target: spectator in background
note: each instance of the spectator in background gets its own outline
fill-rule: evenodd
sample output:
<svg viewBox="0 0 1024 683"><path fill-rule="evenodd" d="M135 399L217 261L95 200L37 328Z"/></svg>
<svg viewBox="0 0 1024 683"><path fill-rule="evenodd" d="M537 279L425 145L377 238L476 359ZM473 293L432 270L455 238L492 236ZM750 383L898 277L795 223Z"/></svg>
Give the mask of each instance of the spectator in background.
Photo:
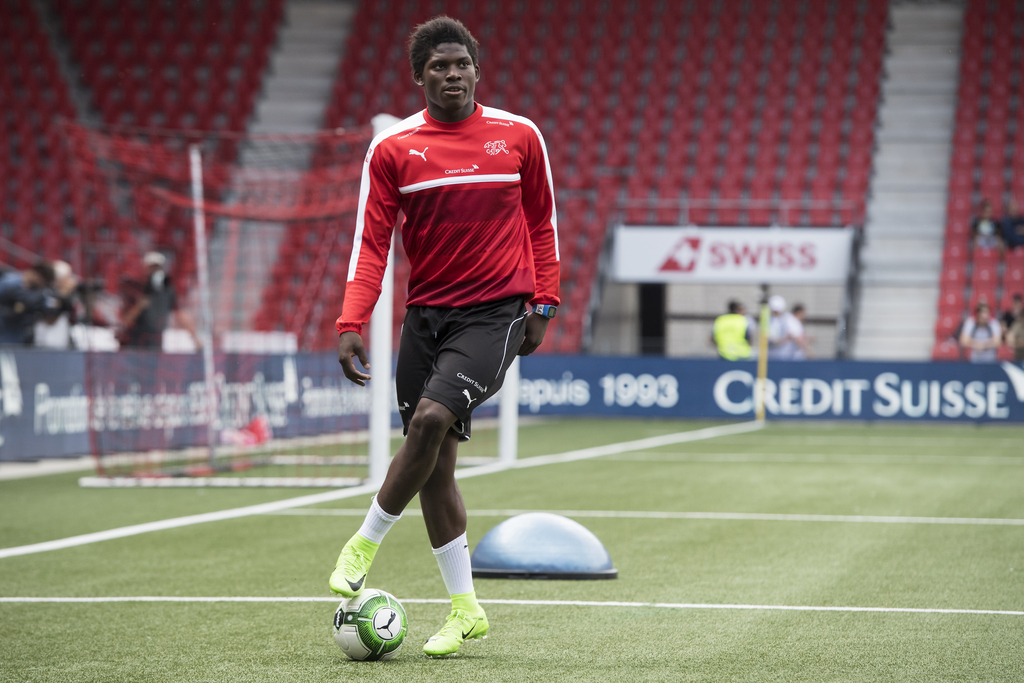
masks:
<svg viewBox="0 0 1024 683"><path fill-rule="evenodd" d="M1014 350L1014 359L1019 362L1024 361L1024 301L1022 301L1022 294L1013 294L1012 301L1012 308L1004 313L1002 319L1005 343Z"/></svg>
<svg viewBox="0 0 1024 683"><path fill-rule="evenodd" d="M984 198L981 203L979 215L973 219L971 227L974 244L974 248L987 249L997 248L1003 250L1003 246L1000 229L993 215L993 209L990 200Z"/></svg>
<svg viewBox="0 0 1024 683"><path fill-rule="evenodd" d="M1002 236L1007 249L1012 250L1019 247L1024 247L1024 215L1021 215L1017 205L1016 200L1011 198L1008 203L1006 213L1002 221Z"/></svg>
<svg viewBox="0 0 1024 683"><path fill-rule="evenodd" d="M52 310L47 310L34 324L34 343L36 347L56 349L68 349L71 345L71 326L77 322L75 306L78 283L70 265L63 261L53 261L54 279L53 292L56 296L57 306Z"/></svg>
<svg viewBox="0 0 1024 683"><path fill-rule="evenodd" d="M768 330L768 358L772 360L793 360L799 346L793 334L795 328L793 316L787 312L786 300L781 295L774 295L769 298L768 304L771 315Z"/></svg>
<svg viewBox="0 0 1024 683"><path fill-rule="evenodd" d="M721 358L732 361L747 360L753 357L752 344L754 338L752 321L745 314L744 306L740 302L733 300L728 303L728 313L720 316L714 321L712 339L717 348Z"/></svg>
<svg viewBox="0 0 1024 683"><path fill-rule="evenodd" d="M805 330L804 323L806 316L806 311L805 307L802 303L798 303L793 306L790 318L791 329L790 333L797 346L794 352L793 360L805 360L809 357L813 356Z"/></svg>
<svg viewBox="0 0 1024 683"><path fill-rule="evenodd" d="M121 344L126 347L161 350L164 331L171 314L175 315L177 324L188 331L195 340L197 347L201 345L191 320L184 311L179 310L176 292L170 277L165 271L166 257L158 252L149 252L144 257L143 262L146 268L146 279L142 282L129 282L125 292L125 302L123 307Z"/></svg>
<svg viewBox="0 0 1024 683"><path fill-rule="evenodd" d="M960 338L960 344L970 352L970 362L975 363L994 363L997 359L997 352L1002 336L1002 330L999 322L992 317L988 304L983 302L978 304L975 310L975 315L965 321Z"/></svg>
<svg viewBox="0 0 1024 683"><path fill-rule="evenodd" d="M24 345L32 343L34 325L47 311L51 311L58 306L57 299L51 289L55 278L53 265L46 261L39 261L26 270L9 272L0 277L0 344L15 344Z"/></svg>

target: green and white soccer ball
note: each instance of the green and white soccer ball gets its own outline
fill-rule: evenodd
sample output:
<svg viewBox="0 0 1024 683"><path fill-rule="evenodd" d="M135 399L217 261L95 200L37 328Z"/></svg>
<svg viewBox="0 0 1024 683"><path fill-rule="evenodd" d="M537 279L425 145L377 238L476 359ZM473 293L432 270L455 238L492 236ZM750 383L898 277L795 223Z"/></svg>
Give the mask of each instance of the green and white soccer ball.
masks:
<svg viewBox="0 0 1024 683"><path fill-rule="evenodd" d="M375 589L366 589L360 596L341 602L334 617L334 638L341 650L352 659L372 661L391 659L401 647L407 634L407 618L403 607L395 597L384 591Z"/></svg>

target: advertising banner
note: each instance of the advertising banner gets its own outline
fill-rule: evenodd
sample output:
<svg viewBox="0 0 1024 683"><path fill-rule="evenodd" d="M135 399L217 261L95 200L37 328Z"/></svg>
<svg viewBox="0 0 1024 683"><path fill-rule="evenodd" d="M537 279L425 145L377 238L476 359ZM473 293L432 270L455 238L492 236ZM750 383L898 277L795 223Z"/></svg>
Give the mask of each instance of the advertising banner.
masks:
<svg viewBox="0 0 1024 683"><path fill-rule="evenodd" d="M769 364L765 406L768 419L938 420L972 422L1024 422L1024 369L1010 363L994 364L822 361L797 362L777 361ZM558 415L604 415L691 418L753 418L756 363L638 357L624 358L595 357L533 356L523 359L520 401L521 414Z"/></svg>
<svg viewBox="0 0 1024 683"><path fill-rule="evenodd" d="M173 449L207 444L208 404L199 355L163 354L140 351L86 354L68 351L0 350L0 460L20 460L96 453L141 452L156 449ZM238 431L259 415L265 417L275 437L286 438L367 429L370 400L369 389L352 384L343 377L334 354L297 354L290 355L218 354L215 379L218 398L217 429Z"/></svg>
<svg viewBox="0 0 1024 683"><path fill-rule="evenodd" d="M199 356L133 352L84 354L75 352L0 350L0 460L21 460L98 453L132 452L206 445L208 412ZM1024 423L1024 368L1010 363L995 364L820 361L794 362L770 362L765 405L768 419L890 420ZM521 415L753 419L756 363L640 357L538 356L522 358L519 402ZM367 429L370 406L370 390L345 381L334 353L300 354L284 355L229 354L217 356L218 430L242 429L255 417L264 416L278 439ZM493 404L476 411L478 417L493 415ZM391 424L400 425L395 402Z"/></svg>
<svg viewBox="0 0 1024 683"><path fill-rule="evenodd" d="M851 229L779 228L761 229L621 226L615 230L613 257L613 279L622 282L709 283L844 284L847 278L853 234Z"/></svg>

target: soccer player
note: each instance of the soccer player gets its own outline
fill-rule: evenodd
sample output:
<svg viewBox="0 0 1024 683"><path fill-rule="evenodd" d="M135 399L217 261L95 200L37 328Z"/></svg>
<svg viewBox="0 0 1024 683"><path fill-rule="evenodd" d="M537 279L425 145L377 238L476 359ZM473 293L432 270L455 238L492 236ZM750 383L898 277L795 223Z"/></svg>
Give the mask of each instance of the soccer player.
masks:
<svg viewBox="0 0 1024 683"><path fill-rule="evenodd" d="M454 476L458 441L469 440L471 412L499 389L516 354L529 355L541 344L549 321L555 314L558 298L559 269L553 188L544 140L531 120L475 103L474 92L480 73L476 40L461 22L441 15L415 28L408 50L415 82L424 90L427 108L375 136L364 163L353 247L342 314L338 321L339 361L347 378L361 386L370 376L356 369L354 357L369 371L368 358L359 334L379 296L394 224L401 209L405 217L401 231L411 270L396 377L397 397L407 439L397 453L359 531L344 545L329 583L332 591L351 598L361 593L376 549L413 497L418 493L431 545L452 602L452 611L442 629L425 643L424 653L436 657L455 654L464 640L485 637L490 624L474 593L466 532L466 511Z"/></svg>

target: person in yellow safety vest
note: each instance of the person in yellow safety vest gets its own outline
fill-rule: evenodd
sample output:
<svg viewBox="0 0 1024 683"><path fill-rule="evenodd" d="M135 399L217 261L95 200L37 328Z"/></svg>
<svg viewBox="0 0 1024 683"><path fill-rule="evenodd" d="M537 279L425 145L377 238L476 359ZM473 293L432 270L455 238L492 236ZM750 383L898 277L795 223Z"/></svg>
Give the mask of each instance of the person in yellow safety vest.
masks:
<svg viewBox="0 0 1024 683"><path fill-rule="evenodd" d="M745 314L744 306L738 301L730 301L728 305L729 313L719 316L714 322L712 338L722 359L733 361L751 359L753 355L751 344L753 336L753 326L749 318Z"/></svg>

